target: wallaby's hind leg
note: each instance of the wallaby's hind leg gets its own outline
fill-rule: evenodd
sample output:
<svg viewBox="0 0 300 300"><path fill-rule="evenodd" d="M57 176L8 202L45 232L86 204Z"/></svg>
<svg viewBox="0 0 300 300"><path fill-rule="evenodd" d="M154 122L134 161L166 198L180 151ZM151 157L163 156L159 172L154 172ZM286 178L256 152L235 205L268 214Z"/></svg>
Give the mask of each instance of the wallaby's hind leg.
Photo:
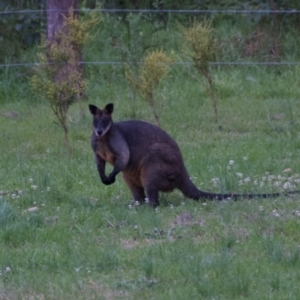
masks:
<svg viewBox="0 0 300 300"><path fill-rule="evenodd" d="M166 179L162 178L160 175L159 171L153 170L149 171L151 172L143 172L141 177L145 192L149 201L149 204L155 208L155 207L159 206L159 191L162 190L161 187Z"/></svg>
<svg viewBox="0 0 300 300"><path fill-rule="evenodd" d="M132 194L134 200L137 201L141 202L145 202L146 195L145 194L144 188L134 180L133 180L129 177L123 174L123 177L125 182L129 188Z"/></svg>
<svg viewBox="0 0 300 300"><path fill-rule="evenodd" d="M135 201L144 202L145 202L146 195L145 194L144 189L143 187L135 186L132 185L128 187L130 188L132 194Z"/></svg>

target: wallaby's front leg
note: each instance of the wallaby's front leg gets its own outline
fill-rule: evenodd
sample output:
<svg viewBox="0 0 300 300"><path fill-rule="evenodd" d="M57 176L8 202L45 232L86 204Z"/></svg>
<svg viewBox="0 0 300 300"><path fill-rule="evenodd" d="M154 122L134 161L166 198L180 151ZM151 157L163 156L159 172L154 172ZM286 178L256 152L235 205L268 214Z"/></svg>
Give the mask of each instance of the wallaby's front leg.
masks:
<svg viewBox="0 0 300 300"><path fill-rule="evenodd" d="M114 182L110 182L108 178L105 174L105 164L106 164L105 160L104 160L96 154L95 156L95 160L97 167L98 172L100 176L101 180L103 184L108 185Z"/></svg>
<svg viewBox="0 0 300 300"><path fill-rule="evenodd" d="M111 173L108 175L107 180L109 182L108 184L115 182L115 178L117 174L121 172L125 167L128 161L128 158L123 155L119 155L121 156L118 156L115 162L114 167Z"/></svg>

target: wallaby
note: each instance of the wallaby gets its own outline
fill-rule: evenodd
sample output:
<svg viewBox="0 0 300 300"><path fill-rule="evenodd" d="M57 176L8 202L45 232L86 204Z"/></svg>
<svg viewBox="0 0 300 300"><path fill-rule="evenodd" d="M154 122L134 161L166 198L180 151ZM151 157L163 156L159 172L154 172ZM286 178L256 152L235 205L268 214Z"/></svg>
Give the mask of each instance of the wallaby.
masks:
<svg viewBox="0 0 300 300"><path fill-rule="evenodd" d="M91 145L94 151L97 168L102 181L105 185L109 185L115 182L115 178L118 173L122 171L123 177L131 192L135 201L144 202L147 195L149 203L154 207L159 206L159 192L170 192L175 189L179 189L186 197L196 200L218 200L262 197L260 198L277 197L281 195L293 194L298 192L292 191L285 193L257 194L220 194L200 191L191 181L184 164L181 152L176 142L164 131L160 128L147 122L131 120L114 123L112 117L114 107L111 103L106 105L103 110L94 105L89 105L89 109L93 117L93 132L91 138ZM105 164L107 162L113 165L113 170L107 177L105 174Z"/></svg>

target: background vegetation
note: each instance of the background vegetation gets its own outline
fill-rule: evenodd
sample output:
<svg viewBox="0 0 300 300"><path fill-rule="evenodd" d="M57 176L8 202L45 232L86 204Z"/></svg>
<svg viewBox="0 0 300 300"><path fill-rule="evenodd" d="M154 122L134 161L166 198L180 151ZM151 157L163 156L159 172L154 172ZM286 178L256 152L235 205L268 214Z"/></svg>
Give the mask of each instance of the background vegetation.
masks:
<svg viewBox="0 0 300 300"><path fill-rule="evenodd" d="M69 109L68 119L70 142L74 150L70 155L63 142L63 133L55 123L51 110L45 101L34 96L27 81L32 74L31 68L6 66L0 69L0 229L0 299L245 299L298 299L300 272L299 240L300 218L299 196L249 201L213 203L194 202L186 199L178 192L162 195L159 209L155 210L132 203L130 194L120 175L113 186L105 186L100 183L90 147L91 119L87 109L82 114L78 103ZM210 100L203 86L204 81L187 61L181 49L183 41L178 29L178 21L186 25L196 17L168 15L166 24L155 15L136 14L118 15L104 14L101 28L95 29L94 43L84 50L84 62L126 62L133 68L147 52L156 49L173 51L178 63L174 65L158 91L164 105L160 116L161 126L174 137L182 150L187 168L195 184L202 190L244 192L273 192L298 188L300 180L300 162L298 158L300 149L299 118L300 71L297 65L260 66L256 65L212 65L212 72L218 104L219 124L214 123ZM273 15L216 14L213 19L214 37L218 44L217 61L254 62L299 61L299 37L297 23L283 14L279 21L280 51L276 53L273 31ZM115 121L131 118L133 94L127 83L122 64L85 64L86 92L89 102L103 107L106 103L115 102ZM26 45L17 37L19 46L1 56L1 62L22 63L36 61L37 44ZM135 118L154 122L152 112L142 99L137 96L135 104Z"/></svg>

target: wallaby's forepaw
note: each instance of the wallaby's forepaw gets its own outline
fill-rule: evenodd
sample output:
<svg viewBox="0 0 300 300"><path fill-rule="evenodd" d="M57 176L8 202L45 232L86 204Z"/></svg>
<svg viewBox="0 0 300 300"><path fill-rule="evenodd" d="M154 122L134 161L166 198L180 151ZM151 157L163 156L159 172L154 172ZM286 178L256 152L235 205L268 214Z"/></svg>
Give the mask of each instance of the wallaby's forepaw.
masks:
<svg viewBox="0 0 300 300"><path fill-rule="evenodd" d="M111 183L108 178L109 177L104 176L106 177L101 177L101 180L103 184L107 185L111 184Z"/></svg>
<svg viewBox="0 0 300 300"><path fill-rule="evenodd" d="M102 178L102 183L106 185L109 185L114 183L115 181L115 177L113 177L107 176L109 177Z"/></svg>

